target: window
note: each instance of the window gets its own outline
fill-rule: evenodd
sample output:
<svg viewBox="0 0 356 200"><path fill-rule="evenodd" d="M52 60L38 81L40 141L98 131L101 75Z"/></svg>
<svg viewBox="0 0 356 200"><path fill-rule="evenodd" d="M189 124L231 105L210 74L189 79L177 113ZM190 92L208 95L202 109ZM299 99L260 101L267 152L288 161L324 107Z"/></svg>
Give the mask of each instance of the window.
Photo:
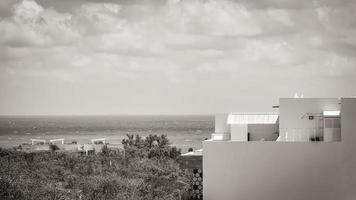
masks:
<svg viewBox="0 0 356 200"><path fill-rule="evenodd" d="M340 122L340 118L334 118L333 123L333 128L341 128Z"/></svg>
<svg viewBox="0 0 356 200"><path fill-rule="evenodd" d="M333 126L333 119L329 118L325 118L325 126L324 124L325 128L332 128Z"/></svg>

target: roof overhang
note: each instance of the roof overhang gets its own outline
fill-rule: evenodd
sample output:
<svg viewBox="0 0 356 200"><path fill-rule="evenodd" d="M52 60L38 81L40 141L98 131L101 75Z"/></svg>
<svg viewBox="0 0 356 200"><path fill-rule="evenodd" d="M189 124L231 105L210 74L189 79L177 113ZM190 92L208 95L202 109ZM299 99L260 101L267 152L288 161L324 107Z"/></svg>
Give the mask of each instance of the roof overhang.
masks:
<svg viewBox="0 0 356 200"><path fill-rule="evenodd" d="M340 111L338 110L329 111L327 110L325 111L323 111L323 116L326 117L336 117L340 116Z"/></svg>
<svg viewBox="0 0 356 200"><path fill-rule="evenodd" d="M279 114L277 113L232 113L228 115L227 124L276 124Z"/></svg>

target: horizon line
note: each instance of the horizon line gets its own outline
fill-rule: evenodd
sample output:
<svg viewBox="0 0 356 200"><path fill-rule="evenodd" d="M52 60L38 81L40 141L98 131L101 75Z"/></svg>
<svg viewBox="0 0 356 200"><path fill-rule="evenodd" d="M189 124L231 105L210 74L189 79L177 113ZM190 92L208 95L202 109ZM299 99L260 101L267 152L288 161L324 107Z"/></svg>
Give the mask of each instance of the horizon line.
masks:
<svg viewBox="0 0 356 200"><path fill-rule="evenodd" d="M216 115L214 113L210 113L200 114L194 113L180 114L176 113L178 114L0 114L0 117L36 117L47 116L52 117L50 116L56 117L56 116L60 117L61 116L65 117L76 116L212 116Z"/></svg>

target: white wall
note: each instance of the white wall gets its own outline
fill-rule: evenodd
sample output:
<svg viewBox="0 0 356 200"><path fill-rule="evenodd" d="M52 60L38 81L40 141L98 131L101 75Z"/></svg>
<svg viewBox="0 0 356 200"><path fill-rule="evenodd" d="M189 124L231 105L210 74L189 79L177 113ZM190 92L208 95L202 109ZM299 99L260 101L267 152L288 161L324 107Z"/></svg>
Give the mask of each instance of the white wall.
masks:
<svg viewBox="0 0 356 200"><path fill-rule="evenodd" d="M246 124L232 124L231 127L231 141L247 141L248 137L248 125Z"/></svg>
<svg viewBox="0 0 356 200"><path fill-rule="evenodd" d="M338 200L356 200L356 99L342 99L341 120L342 142L321 143L301 142L292 143L286 142L241 142L227 141L223 142L205 141L203 143L204 152L203 153L203 185L204 199L209 200L223 199L226 200L257 200L261 199L266 200Z"/></svg>
<svg viewBox="0 0 356 200"><path fill-rule="evenodd" d="M278 128L278 124L259 124L239 125L237 124L233 125L227 124L228 114L216 114L215 117L215 131L214 133L219 135L223 134L224 138L230 139L234 141L247 141L247 133L250 133L250 139L253 141L257 141L263 139L267 141L274 141L277 139L278 135L274 133L279 132Z"/></svg>
<svg viewBox="0 0 356 200"><path fill-rule="evenodd" d="M215 133L230 133L230 125L228 124L227 123L228 114L216 114L215 117Z"/></svg>
<svg viewBox="0 0 356 200"><path fill-rule="evenodd" d="M340 166L343 161L341 156L342 152L342 147L341 143L294 143L272 142L218 142L211 141L207 142L203 142L203 168L204 174L203 180L204 200L211 200L221 199L228 200L306 200L343 200L341 191L342 187L340 180L342 176Z"/></svg>
<svg viewBox="0 0 356 200"><path fill-rule="evenodd" d="M350 197L349 199L356 199L356 164L355 160L356 158L356 98L342 98L341 103L341 142L343 146L343 158L349 162L342 163L342 169L344 172L344 179L342 187L345 190L343 191L344 195Z"/></svg>
<svg viewBox="0 0 356 200"><path fill-rule="evenodd" d="M293 139L300 140L300 133L306 133L308 129L312 133L316 126L317 117L314 118L314 120L309 120L307 115L302 120L302 116L308 113L317 113L321 114L325 110L340 110L339 99L337 98L281 98L279 102L279 127L281 139L286 137L286 132L288 132L288 137Z"/></svg>

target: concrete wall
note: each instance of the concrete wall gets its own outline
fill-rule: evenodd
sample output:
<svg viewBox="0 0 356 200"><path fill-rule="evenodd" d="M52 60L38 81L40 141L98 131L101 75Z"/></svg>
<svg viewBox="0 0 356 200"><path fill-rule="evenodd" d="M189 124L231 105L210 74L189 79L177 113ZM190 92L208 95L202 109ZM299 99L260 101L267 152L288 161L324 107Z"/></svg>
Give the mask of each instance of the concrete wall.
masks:
<svg viewBox="0 0 356 200"><path fill-rule="evenodd" d="M268 141L274 141L278 138L278 134L275 134L279 132L279 129L277 124L249 124L248 127L248 133L250 133L250 141L259 141L263 139L263 140Z"/></svg>
<svg viewBox="0 0 356 200"><path fill-rule="evenodd" d="M279 104L279 121L280 135L282 139L286 138L292 138L289 140L300 140L302 136L299 135L307 133L310 134L318 135L317 127L318 119L316 116L313 120L309 120L307 114L302 120L302 116L308 113L317 113L321 114L325 110L340 110L339 99L337 98L281 98Z"/></svg>
<svg viewBox="0 0 356 200"><path fill-rule="evenodd" d="M342 99L341 117L342 137L342 142L319 143L313 142L241 142L227 141L223 142L207 141L203 141L203 168L204 174L203 178L204 194L204 199L211 200L220 199L229 200L233 200L237 199L242 200L302 200L356 200L356 99Z"/></svg>
<svg viewBox="0 0 356 200"><path fill-rule="evenodd" d="M219 134L219 135L223 134L223 140L243 141L247 141L247 134L249 131L250 135L250 139L253 141L257 141L263 139L267 141L274 141L277 139L278 135L273 133L280 131L278 129L278 125L272 124L257 124L241 125L235 124L237 125L231 125L227 124L227 122L228 114L216 114L215 117L215 134Z"/></svg>
<svg viewBox="0 0 356 200"><path fill-rule="evenodd" d="M342 187L340 180L342 176L340 165L343 161L342 156L342 147L341 143L304 143L248 142L218 142L210 141L203 143L204 152L203 155L203 167L204 175L203 177L204 199L209 200L221 199L228 200L261 200L318 200L316 199L328 200L343 199L341 191Z"/></svg>
<svg viewBox="0 0 356 200"><path fill-rule="evenodd" d="M230 133L230 125L228 124L227 123L228 114L216 114L215 117L215 133Z"/></svg>
<svg viewBox="0 0 356 200"><path fill-rule="evenodd" d="M247 141L248 137L248 125L246 124L232 124L231 127L231 141Z"/></svg>
<svg viewBox="0 0 356 200"><path fill-rule="evenodd" d="M343 194L351 199L356 199L356 157L356 98L342 98L341 103L341 136L342 140L341 142L343 146L343 158L347 161L342 163L342 170L344 171L343 178L343 183L342 187L343 189Z"/></svg>

